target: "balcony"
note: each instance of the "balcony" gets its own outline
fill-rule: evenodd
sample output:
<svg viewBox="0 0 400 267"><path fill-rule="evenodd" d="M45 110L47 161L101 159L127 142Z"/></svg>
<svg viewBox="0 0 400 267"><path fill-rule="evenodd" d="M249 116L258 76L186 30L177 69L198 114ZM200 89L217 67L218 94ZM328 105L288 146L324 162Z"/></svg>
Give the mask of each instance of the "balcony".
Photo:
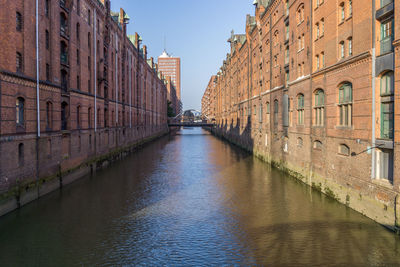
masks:
<svg viewBox="0 0 400 267"><path fill-rule="evenodd" d="M393 40L392 36L384 38L380 42L380 54L382 55L393 51L393 47L392 42L393 44Z"/></svg>

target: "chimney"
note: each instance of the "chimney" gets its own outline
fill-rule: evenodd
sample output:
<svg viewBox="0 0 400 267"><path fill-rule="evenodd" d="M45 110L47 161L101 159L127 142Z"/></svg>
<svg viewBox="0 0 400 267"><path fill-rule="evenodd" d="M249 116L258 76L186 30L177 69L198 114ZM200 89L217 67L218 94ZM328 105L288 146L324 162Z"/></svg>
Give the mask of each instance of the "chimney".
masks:
<svg viewBox="0 0 400 267"><path fill-rule="evenodd" d="M143 56L146 62L147 58L147 47L145 44L143 47Z"/></svg>
<svg viewBox="0 0 400 267"><path fill-rule="evenodd" d="M140 37L138 33L136 31L135 33L135 44L136 48L140 49L139 48L140 43L139 45L139 39Z"/></svg>
<svg viewBox="0 0 400 267"><path fill-rule="evenodd" d="M151 63L151 67L154 68L154 59L152 56L150 59Z"/></svg>

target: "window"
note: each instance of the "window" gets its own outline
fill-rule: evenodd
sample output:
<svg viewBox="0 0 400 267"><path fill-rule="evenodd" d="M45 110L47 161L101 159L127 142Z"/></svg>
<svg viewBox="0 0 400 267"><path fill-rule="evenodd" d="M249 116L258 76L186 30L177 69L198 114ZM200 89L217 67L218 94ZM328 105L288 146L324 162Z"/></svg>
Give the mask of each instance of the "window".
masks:
<svg viewBox="0 0 400 267"><path fill-rule="evenodd" d="M49 81L50 81L50 65L48 64L46 64L46 80Z"/></svg>
<svg viewBox="0 0 400 267"><path fill-rule="evenodd" d="M324 124L324 100L325 96L324 95L324 91L320 89L319 89L315 92L314 97L314 125L319 126L323 126Z"/></svg>
<svg viewBox="0 0 400 267"><path fill-rule="evenodd" d="M339 21L340 23L344 22L345 18L345 6L343 1L339 6Z"/></svg>
<svg viewBox="0 0 400 267"><path fill-rule="evenodd" d="M91 129L92 128L91 113L91 108L88 108L88 115L87 113L88 117L88 128Z"/></svg>
<svg viewBox="0 0 400 267"><path fill-rule="evenodd" d="M16 71L19 72L23 72L23 61L22 54L18 52L16 54Z"/></svg>
<svg viewBox="0 0 400 267"><path fill-rule="evenodd" d="M322 67L325 67L325 56L324 52L321 52L322 63Z"/></svg>
<svg viewBox="0 0 400 267"><path fill-rule="evenodd" d="M288 115L289 119L288 117L289 121L289 126L292 126L293 122L293 98L290 98L288 102L288 109L289 115L288 113L289 117Z"/></svg>
<svg viewBox="0 0 400 267"><path fill-rule="evenodd" d="M350 127L352 124L352 84L350 83L344 83L339 89L339 102L338 109L339 107L340 118L339 125L342 126Z"/></svg>
<svg viewBox="0 0 400 267"><path fill-rule="evenodd" d="M286 0L285 5L285 13L287 17L289 14L289 0Z"/></svg>
<svg viewBox="0 0 400 267"><path fill-rule="evenodd" d="M268 101L266 104L266 110L267 114L270 114L270 104Z"/></svg>
<svg viewBox="0 0 400 267"><path fill-rule="evenodd" d="M76 25L76 38L79 44L80 38L80 25L78 22Z"/></svg>
<svg viewBox="0 0 400 267"><path fill-rule="evenodd" d="M285 40L288 41L289 39L290 31L288 23L286 26L285 24Z"/></svg>
<svg viewBox="0 0 400 267"><path fill-rule="evenodd" d="M76 52L76 58L77 56L76 61L77 59L77 65L80 65L80 51L78 48Z"/></svg>
<svg viewBox="0 0 400 267"><path fill-rule="evenodd" d="M350 154L350 148L346 145L345 144L341 144L339 147L339 154L347 156L351 155Z"/></svg>
<svg viewBox="0 0 400 267"><path fill-rule="evenodd" d="M302 47L300 48L304 49L305 45L305 36L303 32L301 39L301 40Z"/></svg>
<svg viewBox="0 0 400 267"><path fill-rule="evenodd" d="M49 4L50 0L45 0L45 16L48 17L49 17L50 9L50 2Z"/></svg>
<svg viewBox="0 0 400 267"><path fill-rule="evenodd" d="M316 68L317 70L320 69L320 59L319 55L316 55Z"/></svg>
<svg viewBox="0 0 400 267"><path fill-rule="evenodd" d="M67 19L66 15L62 12L60 14L60 31L62 35L67 36L68 36L68 26Z"/></svg>
<svg viewBox="0 0 400 267"><path fill-rule="evenodd" d="M61 130L67 130L67 110L68 106L66 102L63 102L61 105Z"/></svg>
<svg viewBox="0 0 400 267"><path fill-rule="evenodd" d="M297 23L299 24L303 22L304 20L304 4L301 4L297 11Z"/></svg>
<svg viewBox="0 0 400 267"><path fill-rule="evenodd" d="M339 44L339 55L340 59L343 59L345 55L344 48L344 43L342 40Z"/></svg>
<svg viewBox="0 0 400 267"><path fill-rule="evenodd" d="M21 142L18 146L18 166L20 166L20 167L24 165L24 144L22 143Z"/></svg>
<svg viewBox="0 0 400 267"><path fill-rule="evenodd" d="M353 16L352 15L353 10L352 7L352 0L349 0L349 17Z"/></svg>
<svg viewBox="0 0 400 267"><path fill-rule="evenodd" d="M353 51L352 42L352 37L348 38L348 52L349 56L352 56L353 52L352 49Z"/></svg>
<svg viewBox="0 0 400 267"><path fill-rule="evenodd" d="M47 29L45 34L46 36L46 41L45 39L46 43L46 49L48 50L50 47L50 35L48 30Z"/></svg>
<svg viewBox="0 0 400 267"><path fill-rule="evenodd" d="M67 44L63 41L61 41L60 45L61 49L60 58L62 64L68 64L68 59Z"/></svg>
<svg viewBox="0 0 400 267"><path fill-rule="evenodd" d="M22 31L23 27L23 19L21 13L17 12L16 13L16 30L20 32Z"/></svg>
<svg viewBox="0 0 400 267"><path fill-rule="evenodd" d="M274 103L274 125L277 126L278 124L278 119L279 105L278 100L275 100Z"/></svg>
<svg viewBox="0 0 400 267"><path fill-rule="evenodd" d="M376 177L377 179L381 179L388 180L391 184L393 181L393 150L385 149L377 149L376 152Z"/></svg>
<svg viewBox="0 0 400 267"><path fill-rule="evenodd" d="M382 75L380 82L380 97L381 105L380 124L381 122L380 129L381 133L380 134L380 138L385 139L393 139L394 129L394 103L392 97L394 93L394 74L391 70Z"/></svg>
<svg viewBox="0 0 400 267"><path fill-rule="evenodd" d="M321 141L317 140L315 142L314 140L313 147L315 150L321 150L323 149L323 145Z"/></svg>
<svg viewBox="0 0 400 267"><path fill-rule="evenodd" d="M24 98L20 97L18 97L16 101L16 124L19 126L24 126L24 102L25 104Z"/></svg>
<svg viewBox="0 0 400 267"><path fill-rule="evenodd" d="M316 23L316 38L317 40L320 36L320 27L319 23Z"/></svg>
<svg viewBox="0 0 400 267"><path fill-rule="evenodd" d="M91 25L91 12L92 11L88 10L88 14L87 21L88 19L88 24Z"/></svg>
<svg viewBox="0 0 400 267"><path fill-rule="evenodd" d="M91 34L92 33L88 32L88 47L89 53L91 50Z"/></svg>
<svg viewBox="0 0 400 267"><path fill-rule="evenodd" d="M260 104L259 111L259 123L262 123L263 121L263 106L264 105Z"/></svg>
<svg viewBox="0 0 400 267"><path fill-rule="evenodd" d="M303 94L299 94L297 97L297 119L298 125L303 125L304 123L304 96Z"/></svg>
<svg viewBox="0 0 400 267"><path fill-rule="evenodd" d="M77 79L77 89L80 90L81 90L80 81L80 77L78 74Z"/></svg>
<svg viewBox="0 0 400 267"><path fill-rule="evenodd" d="M77 129L80 129L81 127L81 119L80 115L81 117L80 110L80 106L77 107L76 115L76 119Z"/></svg>
<svg viewBox="0 0 400 267"><path fill-rule="evenodd" d="M80 15L80 0L77 0L77 13L79 17Z"/></svg>
<svg viewBox="0 0 400 267"><path fill-rule="evenodd" d="M320 0L316 0L316 8L318 8L320 4Z"/></svg>
<svg viewBox="0 0 400 267"><path fill-rule="evenodd" d="M52 104L51 102L47 102L46 105L46 129L51 129L52 127Z"/></svg>
<svg viewBox="0 0 400 267"><path fill-rule="evenodd" d="M61 70L61 86L63 91L67 91L68 87L68 74L65 70Z"/></svg>
<svg viewBox="0 0 400 267"><path fill-rule="evenodd" d="M300 137L297 138L297 143L298 147L302 147L303 145L303 139Z"/></svg>
<svg viewBox="0 0 400 267"><path fill-rule="evenodd" d="M320 32L321 38L324 34L324 18L322 18L321 21L321 34Z"/></svg>
<svg viewBox="0 0 400 267"><path fill-rule="evenodd" d="M393 51L393 45L392 47L393 37L393 33L394 35L393 28L393 18L392 20L386 21L381 23L381 35L380 46L381 54L387 53Z"/></svg>

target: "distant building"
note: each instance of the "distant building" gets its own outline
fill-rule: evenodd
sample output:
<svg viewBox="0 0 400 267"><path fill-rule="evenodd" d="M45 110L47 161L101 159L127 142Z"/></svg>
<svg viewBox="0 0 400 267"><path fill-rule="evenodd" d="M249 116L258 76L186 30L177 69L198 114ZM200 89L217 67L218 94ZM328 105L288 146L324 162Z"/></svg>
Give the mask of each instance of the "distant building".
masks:
<svg viewBox="0 0 400 267"><path fill-rule="evenodd" d="M159 71L166 77L171 77L172 84L175 88L176 90L176 94L178 103L176 103L177 109L177 114L181 112L182 108L181 89L181 75L180 58L178 57L173 57L169 55L165 50L160 57L159 55L158 62Z"/></svg>

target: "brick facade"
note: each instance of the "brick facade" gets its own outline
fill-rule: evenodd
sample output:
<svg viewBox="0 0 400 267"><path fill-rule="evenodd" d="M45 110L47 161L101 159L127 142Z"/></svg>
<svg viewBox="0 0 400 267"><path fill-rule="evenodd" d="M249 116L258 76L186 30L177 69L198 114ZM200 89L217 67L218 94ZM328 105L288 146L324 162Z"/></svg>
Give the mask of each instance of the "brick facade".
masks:
<svg viewBox="0 0 400 267"><path fill-rule="evenodd" d="M246 34L231 34L231 50L213 82L213 89L208 85L202 101L202 108L211 118L215 118L217 126L216 132L281 168L285 169L309 184L388 227L395 228L399 226L399 197L400 187L399 140L400 134L399 91L394 89L400 87L399 14L395 1L385 0L368 1L356 0L331 1L321 0L256 0L255 5L255 16L247 15Z"/></svg>
<svg viewBox="0 0 400 267"><path fill-rule="evenodd" d="M36 81L36 28L35 1L13 0L2 1L0 12L0 190L0 194L9 193L22 185L31 186L30 183L73 169L113 151L130 146L138 142L167 131L167 95L166 82L162 77L152 59L147 59L147 48L140 45L140 35L126 36L126 29L129 18L121 8L119 13L110 12L110 0L67 0L53 1L39 0L39 99L37 98ZM37 100L39 104L39 119L40 132L38 131Z"/></svg>

